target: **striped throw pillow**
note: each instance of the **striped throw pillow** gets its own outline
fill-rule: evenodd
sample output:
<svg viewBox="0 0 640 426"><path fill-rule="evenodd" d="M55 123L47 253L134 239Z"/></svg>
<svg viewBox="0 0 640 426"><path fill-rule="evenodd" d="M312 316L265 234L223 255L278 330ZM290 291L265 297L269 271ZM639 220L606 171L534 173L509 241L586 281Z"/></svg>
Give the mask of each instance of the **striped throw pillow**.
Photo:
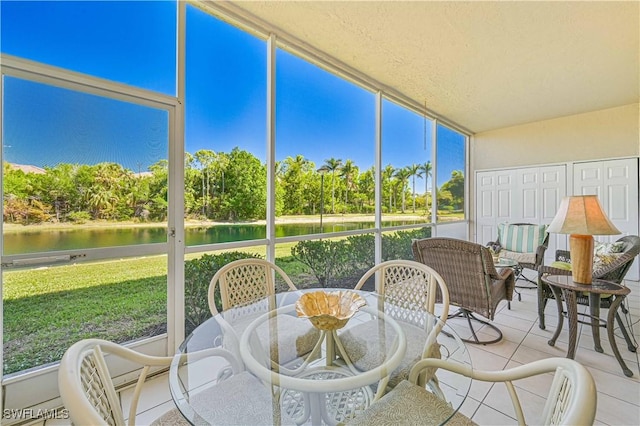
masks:
<svg viewBox="0 0 640 426"><path fill-rule="evenodd" d="M503 223L498 225L498 233L499 239L504 249L511 251L523 253L531 253L536 251L537 247L541 245L544 241L546 234L547 225L516 225Z"/></svg>

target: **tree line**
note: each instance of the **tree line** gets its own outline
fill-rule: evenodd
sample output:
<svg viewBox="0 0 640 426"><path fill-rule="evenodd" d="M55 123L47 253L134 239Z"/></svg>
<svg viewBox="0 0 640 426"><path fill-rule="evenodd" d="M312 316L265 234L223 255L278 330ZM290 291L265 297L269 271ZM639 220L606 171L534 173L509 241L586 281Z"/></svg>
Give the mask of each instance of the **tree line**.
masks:
<svg viewBox="0 0 640 426"><path fill-rule="evenodd" d="M4 221L9 223L80 222L92 220L164 222L167 215L168 161L162 160L150 166L146 172L136 173L116 163L103 163L88 165L62 163L52 167L46 167L44 173L27 173L4 162L3 189ZM185 153L185 218L226 221L261 219L266 218L266 165L251 153L235 147L231 152L215 152L211 150L199 150L193 154ZM276 162L276 215L316 215L322 210L325 214L371 213L375 211L375 183L373 166L362 171L351 159L329 158L320 166L300 155ZM431 162L397 168L387 164L382 171L383 213L408 212L430 214L431 194L428 188L432 178ZM464 174L456 169L448 181L437 190L438 210L462 210L464 202ZM424 179L424 192L417 192L416 179Z"/></svg>

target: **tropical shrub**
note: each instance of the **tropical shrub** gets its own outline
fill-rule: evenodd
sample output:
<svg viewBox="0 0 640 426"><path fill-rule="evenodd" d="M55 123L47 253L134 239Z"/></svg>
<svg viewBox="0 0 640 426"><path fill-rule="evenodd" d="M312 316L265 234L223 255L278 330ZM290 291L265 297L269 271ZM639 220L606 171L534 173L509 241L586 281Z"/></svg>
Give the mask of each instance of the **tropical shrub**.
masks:
<svg viewBox="0 0 640 426"><path fill-rule="evenodd" d="M3 212L3 217L5 222L17 223L24 225L44 223L52 219L51 213L52 207L38 200L34 199L23 200L12 197L4 201Z"/></svg>
<svg viewBox="0 0 640 426"><path fill-rule="evenodd" d="M91 220L91 217L89 213L84 211L74 211L76 212L71 212L65 217L70 221L77 224L82 224L87 222L87 221Z"/></svg>
<svg viewBox="0 0 640 426"><path fill-rule="evenodd" d="M187 336L192 331L200 324L210 317L211 313L208 304L208 291L210 282L213 276L220 268L226 264L236 260L248 258L260 258L260 256L242 252L234 251L214 255L204 254L199 258L185 261L185 332ZM217 288L214 296L217 309L222 310L219 288Z"/></svg>
<svg viewBox="0 0 640 426"><path fill-rule="evenodd" d="M347 237L346 244L348 244L348 251L350 258L350 265L353 270L352 272L363 272L371 268L375 262L375 238L373 234L366 234Z"/></svg>
<svg viewBox="0 0 640 426"><path fill-rule="evenodd" d="M411 246L412 240L431 237L431 227L424 227L419 229L406 231L399 231L394 234L383 235L382 248L382 261L399 259L412 260L414 259Z"/></svg>
<svg viewBox="0 0 640 426"><path fill-rule="evenodd" d="M349 254L347 245L345 241L319 240L314 241L300 241L291 249L291 253L294 258L309 267L312 272L318 281L320 287L325 287L336 279L347 275L350 267L349 262Z"/></svg>
<svg viewBox="0 0 640 426"><path fill-rule="evenodd" d="M317 279L320 287L326 287L340 282L353 281L353 285L363 273L374 265L375 253L375 237L369 233L365 235L351 236L344 240L329 240L301 241L294 246L291 251L293 257L308 267ZM382 260L404 259L413 260L411 245L413 239L427 238L431 236L431 230L428 226L420 229L405 231L401 231L388 235L382 235Z"/></svg>

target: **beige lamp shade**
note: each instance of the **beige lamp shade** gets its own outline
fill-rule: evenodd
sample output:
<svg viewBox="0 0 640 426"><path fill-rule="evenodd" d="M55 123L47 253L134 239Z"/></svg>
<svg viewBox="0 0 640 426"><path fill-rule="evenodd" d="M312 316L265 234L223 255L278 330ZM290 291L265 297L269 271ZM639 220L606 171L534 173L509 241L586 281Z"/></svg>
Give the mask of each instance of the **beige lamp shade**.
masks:
<svg viewBox="0 0 640 426"><path fill-rule="evenodd" d="M572 277L574 282L582 284L592 284L593 254L594 241L592 235L606 235L619 234L620 232L607 217L595 195L586 195L584 196L572 196L563 198L558 211L548 228L548 232L564 234L570 234L570 252L572 267Z"/></svg>
<svg viewBox="0 0 640 426"><path fill-rule="evenodd" d="M558 211L548 228L548 232L552 233L567 234L592 235L612 235L621 233L609 219L604 212L596 195L585 195L583 196L572 196L563 198Z"/></svg>

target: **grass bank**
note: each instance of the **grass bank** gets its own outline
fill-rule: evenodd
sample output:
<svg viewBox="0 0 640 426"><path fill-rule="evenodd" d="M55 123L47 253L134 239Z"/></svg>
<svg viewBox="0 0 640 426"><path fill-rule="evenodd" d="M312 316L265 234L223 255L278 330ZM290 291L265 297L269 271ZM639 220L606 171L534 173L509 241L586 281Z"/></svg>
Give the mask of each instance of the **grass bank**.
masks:
<svg viewBox="0 0 640 426"><path fill-rule="evenodd" d="M76 341L88 337L97 337L118 342L122 342L160 334L166 331L167 299L167 256L150 256L116 260L55 266L25 270L9 270L3 272L4 306L4 375L59 360L67 348ZM279 265L292 277L307 273L305 266L291 258L291 248L295 243L279 244L276 250ZM241 250L265 256L264 247ZM193 253L187 260L202 255Z"/></svg>
<svg viewBox="0 0 640 426"><path fill-rule="evenodd" d="M69 346L78 340L89 337L97 337L118 342L123 342L160 334L166 331L167 301L167 257L164 255L86 263L69 264L31 269L3 271L4 305L4 375L49 363L58 361ZM300 288L317 285L317 279L306 266L291 256L291 248L298 243L282 243L276 245L276 261ZM265 257L265 246L240 249ZM391 248L399 243L392 238L386 243ZM188 255L186 261L198 257L201 253ZM408 243L401 241L403 248Z"/></svg>
<svg viewBox="0 0 640 426"><path fill-rule="evenodd" d="M9 223L3 224L3 232L29 232L39 230L89 229L100 228L152 227L167 226L166 222L109 221L98 221L87 221L82 223L60 222L55 223L51 222L36 224L25 225ZM374 221L374 215L350 214L325 214L323 217L323 223L358 222ZM195 227L238 224L265 224L266 220L260 220L233 222L188 219L190 220L185 220L185 227ZM275 219L276 224L303 223L319 223L320 219L320 215L292 215L288 216L280 216ZM397 214L384 215L382 220L389 221L425 221L425 216L418 213L395 213Z"/></svg>

